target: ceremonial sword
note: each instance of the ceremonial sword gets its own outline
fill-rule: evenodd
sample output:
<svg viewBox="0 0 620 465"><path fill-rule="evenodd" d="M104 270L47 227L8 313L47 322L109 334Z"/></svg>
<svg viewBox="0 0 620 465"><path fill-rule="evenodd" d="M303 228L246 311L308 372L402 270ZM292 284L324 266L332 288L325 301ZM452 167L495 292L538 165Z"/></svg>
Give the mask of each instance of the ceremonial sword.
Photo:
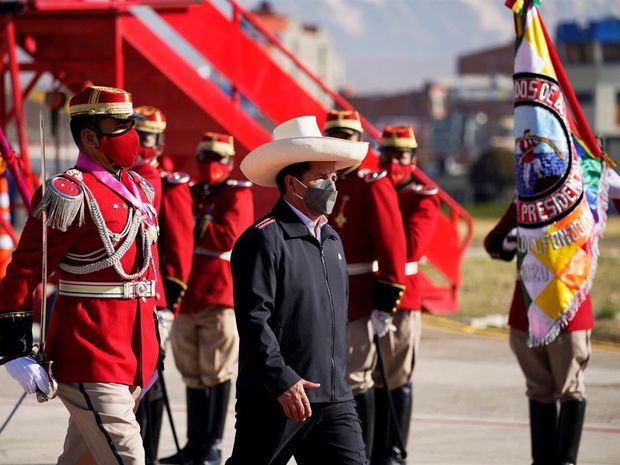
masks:
<svg viewBox="0 0 620 465"><path fill-rule="evenodd" d="M44 207L41 214L42 225L42 270L41 281L42 293L41 297L40 328L40 335L39 348L35 356L36 360L45 368L49 375L50 393L46 394L37 388L36 395L38 403L46 402L56 397L58 386L52 372L52 361L46 364L44 349L46 337L47 317L47 254L48 250L47 235L47 213ZM41 110L39 114L40 145L41 149L41 189L42 199L44 198L46 190L46 160L43 111Z"/></svg>
<svg viewBox="0 0 620 465"><path fill-rule="evenodd" d="M41 284L42 288L41 309L40 340L38 349L34 348L31 354L35 360L45 368L44 353L44 343L46 335L46 295L47 273L47 231L46 224L47 216L44 208L42 214L42 280ZM44 132L44 123L42 109L39 115L39 121L41 152L41 179L42 199L45 194L46 184L45 153ZM36 392L37 402L42 403L57 396L57 383L52 374L50 361L49 366L48 374L50 381L50 394L45 394L37 387ZM10 413L0 428L0 434L4 431L8 424L15 414L28 393L24 392L18 400ZM1 365L17 357L5 357L0 362ZM7 148L6 140L0 129L0 145L4 141ZM29 204L31 199L27 199Z"/></svg>
<svg viewBox="0 0 620 465"><path fill-rule="evenodd" d="M0 434L4 431L8 424L15 414L25 398L26 398L27 394L28 393L24 391L13 408L0 428Z"/></svg>

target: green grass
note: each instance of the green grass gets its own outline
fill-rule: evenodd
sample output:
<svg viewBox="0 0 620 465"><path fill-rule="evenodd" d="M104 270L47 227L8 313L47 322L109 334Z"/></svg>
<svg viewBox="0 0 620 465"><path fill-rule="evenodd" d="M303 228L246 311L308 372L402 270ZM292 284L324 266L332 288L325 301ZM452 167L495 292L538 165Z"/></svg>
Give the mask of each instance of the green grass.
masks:
<svg viewBox="0 0 620 465"><path fill-rule="evenodd" d="M496 220L500 218L503 214L507 208L509 202L500 203L496 203L478 203L469 205L465 205L466 210L476 219L487 219Z"/></svg>
<svg viewBox="0 0 620 465"><path fill-rule="evenodd" d="M514 286L516 270L514 261L509 263L490 259L482 247L483 238L494 225L503 212L501 211L492 218L485 216L484 212L492 211L492 207L484 206L474 212L483 212L482 217L475 216L474 238L470 252L463 262L461 291L459 295L460 303L460 311L450 317L464 321L468 321L473 317L507 312L510 306ZM620 314L620 281L617 276L620 271L620 218L615 215L609 218L605 236L600 243L601 254L598 264L598 270L592 290L593 309L597 318L593 338L598 340L620 342L620 320L617 319Z"/></svg>

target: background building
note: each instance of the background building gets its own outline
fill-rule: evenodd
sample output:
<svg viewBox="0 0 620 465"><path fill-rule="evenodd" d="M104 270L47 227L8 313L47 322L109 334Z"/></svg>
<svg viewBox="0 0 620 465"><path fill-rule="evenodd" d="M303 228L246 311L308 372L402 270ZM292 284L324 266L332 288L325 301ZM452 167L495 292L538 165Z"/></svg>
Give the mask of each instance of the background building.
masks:
<svg viewBox="0 0 620 465"><path fill-rule="evenodd" d="M560 24L557 29L556 46L583 110L595 134L605 138L607 152L617 160L620 155L620 18L611 18L600 21L594 21L584 25L573 22Z"/></svg>

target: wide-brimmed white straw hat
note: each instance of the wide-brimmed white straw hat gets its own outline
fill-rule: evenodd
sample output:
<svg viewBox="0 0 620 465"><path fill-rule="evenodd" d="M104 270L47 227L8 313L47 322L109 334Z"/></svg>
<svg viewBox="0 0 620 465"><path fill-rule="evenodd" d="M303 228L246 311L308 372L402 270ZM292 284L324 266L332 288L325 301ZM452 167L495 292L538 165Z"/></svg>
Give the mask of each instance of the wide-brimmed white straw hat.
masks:
<svg viewBox="0 0 620 465"><path fill-rule="evenodd" d="M368 151L368 143L322 136L315 116L301 116L282 123L273 130L273 140L254 149L241 162L240 169L251 182L264 187L276 187L276 175L288 165L301 162L335 162L337 170L345 168L361 163Z"/></svg>

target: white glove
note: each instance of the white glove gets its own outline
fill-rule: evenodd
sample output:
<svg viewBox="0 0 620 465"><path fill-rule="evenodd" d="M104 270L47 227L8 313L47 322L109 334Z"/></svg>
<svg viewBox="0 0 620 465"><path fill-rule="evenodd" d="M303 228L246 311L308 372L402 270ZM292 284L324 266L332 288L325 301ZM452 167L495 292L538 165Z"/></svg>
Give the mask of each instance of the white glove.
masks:
<svg viewBox="0 0 620 465"><path fill-rule="evenodd" d="M505 237L502 243L502 248L504 252L512 252L516 251L517 245L517 236L518 232L517 228L513 228Z"/></svg>
<svg viewBox="0 0 620 465"><path fill-rule="evenodd" d="M50 382L49 377L45 369L30 356L24 356L8 362L4 365L9 375L18 382L26 393L31 394L35 393L37 388L45 394L50 395Z"/></svg>
<svg viewBox="0 0 620 465"><path fill-rule="evenodd" d="M162 309L156 311L156 317L157 317L160 340L160 347L165 351L166 346L169 339L170 333L174 319L175 319L174 313L168 309Z"/></svg>
<svg viewBox="0 0 620 465"><path fill-rule="evenodd" d="M371 321L373 332L380 338L385 336L388 332L397 330L393 323L393 318L391 314L386 312L375 309L371 313Z"/></svg>
<svg viewBox="0 0 620 465"><path fill-rule="evenodd" d="M609 186L609 198L613 200L620 199L620 176L617 172L612 169L608 169L607 181Z"/></svg>

